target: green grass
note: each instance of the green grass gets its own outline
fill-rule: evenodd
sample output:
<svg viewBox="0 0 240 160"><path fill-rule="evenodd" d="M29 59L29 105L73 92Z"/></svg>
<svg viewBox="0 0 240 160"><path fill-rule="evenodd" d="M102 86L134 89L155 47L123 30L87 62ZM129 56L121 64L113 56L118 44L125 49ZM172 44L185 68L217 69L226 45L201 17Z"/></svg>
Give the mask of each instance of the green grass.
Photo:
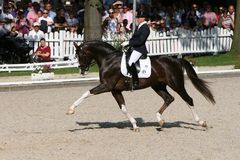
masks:
<svg viewBox="0 0 240 160"><path fill-rule="evenodd" d="M230 65L235 65L239 62L239 58L238 60L235 55L230 53L226 53L222 54L212 55L196 56L186 56L185 58L188 60L193 62L195 64L193 65L200 66L213 66Z"/></svg>

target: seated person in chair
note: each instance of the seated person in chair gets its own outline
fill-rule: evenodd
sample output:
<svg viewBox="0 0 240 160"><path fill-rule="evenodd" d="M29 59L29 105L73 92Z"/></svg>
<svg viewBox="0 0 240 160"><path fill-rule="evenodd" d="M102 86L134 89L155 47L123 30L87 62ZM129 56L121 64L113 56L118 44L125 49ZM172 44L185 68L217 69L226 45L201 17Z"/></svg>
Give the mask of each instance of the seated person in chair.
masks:
<svg viewBox="0 0 240 160"><path fill-rule="evenodd" d="M150 30L148 26L146 21L147 15L144 13L138 13L136 18L138 26L136 28L132 36L129 41L130 42L124 42L123 41L122 46L126 46L128 45L133 48L133 50L130 56L130 58L128 62L129 67L129 71L132 76L133 85L133 89L139 88L138 87L139 83L137 70L135 64L139 59L142 55L146 55L148 52L145 44L148 37L150 33Z"/></svg>
<svg viewBox="0 0 240 160"><path fill-rule="evenodd" d="M46 40L43 38L41 38L40 42L40 46L39 46L34 54L34 57L35 55L34 61L39 62L49 62L51 61L50 56L51 58L51 51L50 47L46 44Z"/></svg>

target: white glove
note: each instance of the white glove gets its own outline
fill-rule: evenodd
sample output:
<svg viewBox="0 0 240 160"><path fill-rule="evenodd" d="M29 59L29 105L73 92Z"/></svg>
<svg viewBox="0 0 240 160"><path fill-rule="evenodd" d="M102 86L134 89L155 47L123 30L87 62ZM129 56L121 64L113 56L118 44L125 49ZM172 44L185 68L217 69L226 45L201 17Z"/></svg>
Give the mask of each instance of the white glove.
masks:
<svg viewBox="0 0 240 160"><path fill-rule="evenodd" d="M129 46L129 42L128 41L124 41L121 45L123 47L127 46L128 44Z"/></svg>

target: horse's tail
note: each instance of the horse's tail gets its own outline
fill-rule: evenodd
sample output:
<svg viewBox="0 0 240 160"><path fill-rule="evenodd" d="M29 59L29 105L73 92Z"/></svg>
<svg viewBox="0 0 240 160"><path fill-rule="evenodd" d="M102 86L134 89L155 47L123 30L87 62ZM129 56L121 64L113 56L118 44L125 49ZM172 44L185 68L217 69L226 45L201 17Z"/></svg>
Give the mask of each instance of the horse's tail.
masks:
<svg viewBox="0 0 240 160"><path fill-rule="evenodd" d="M195 88L208 100L212 103L215 104L215 100L210 90L208 84L207 86L207 82L199 78L198 77L196 73L191 64L187 61L183 59L180 60L182 65L185 69L188 76Z"/></svg>

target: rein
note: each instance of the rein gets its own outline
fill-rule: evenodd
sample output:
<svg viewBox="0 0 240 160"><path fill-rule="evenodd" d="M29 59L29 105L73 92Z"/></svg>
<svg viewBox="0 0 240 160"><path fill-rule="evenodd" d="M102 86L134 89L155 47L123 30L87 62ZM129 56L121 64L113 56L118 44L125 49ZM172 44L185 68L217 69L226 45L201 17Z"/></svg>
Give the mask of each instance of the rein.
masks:
<svg viewBox="0 0 240 160"><path fill-rule="evenodd" d="M87 58L86 54L83 54L82 58L83 57L84 64L79 64L79 68L84 69L84 71L89 71L89 68L95 64L97 63L93 60L89 63L87 62L88 56Z"/></svg>
<svg viewBox="0 0 240 160"><path fill-rule="evenodd" d="M80 63L79 68L84 69L84 71L89 71L89 68L95 64L97 63L93 60L93 61L88 64L81 65Z"/></svg>

